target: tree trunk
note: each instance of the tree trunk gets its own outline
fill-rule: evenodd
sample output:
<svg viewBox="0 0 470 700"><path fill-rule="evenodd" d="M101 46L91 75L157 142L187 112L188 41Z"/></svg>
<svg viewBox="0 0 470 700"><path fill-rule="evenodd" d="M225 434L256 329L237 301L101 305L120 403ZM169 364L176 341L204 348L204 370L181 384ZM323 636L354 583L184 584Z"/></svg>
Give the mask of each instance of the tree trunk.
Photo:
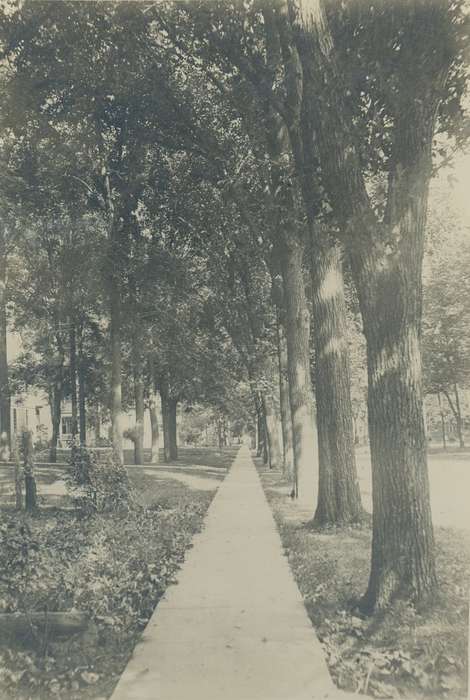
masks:
<svg viewBox="0 0 470 700"><path fill-rule="evenodd" d="M99 404L96 405L95 426L95 439L97 443L99 443L101 439L101 408Z"/></svg>
<svg viewBox="0 0 470 700"><path fill-rule="evenodd" d="M7 460L10 458L11 446L11 401L9 383L8 363L7 356L7 325L6 302L6 289L7 263L3 227L0 226L1 235L0 246L0 460Z"/></svg>
<svg viewBox="0 0 470 700"><path fill-rule="evenodd" d="M442 405L440 392L438 392L437 395L438 400L440 417L441 421L441 427L442 437L443 449L446 450L447 448L446 438L445 417Z"/></svg>
<svg viewBox="0 0 470 700"><path fill-rule="evenodd" d="M312 269L313 311L315 346L315 388L319 453L319 496L313 524L318 527L356 523L362 519L363 511L357 475L354 447L354 436L350 390L349 348L347 342L346 309L340 252L338 247L327 244L315 246L313 254L315 261Z"/></svg>
<svg viewBox="0 0 470 700"><path fill-rule="evenodd" d="M349 252L362 315L367 347L368 381L368 411L373 493L373 535L370 579L364 602L365 609L382 608L398 596L414 600L423 600L433 595L437 587L427 459L427 444L424 424L420 345L422 306L422 264L432 141L430 125L424 128L421 116L406 114L396 126L397 133L393 156L394 167L389 175L388 207L383 227L373 235L358 238ZM413 125L413 117L419 121Z"/></svg>
<svg viewBox="0 0 470 700"><path fill-rule="evenodd" d="M459 442L460 449L465 447L463 432L463 424L461 412L460 402L458 388L456 383L454 383L454 394L456 410L456 417L457 431Z"/></svg>
<svg viewBox="0 0 470 700"><path fill-rule="evenodd" d="M15 465L15 506L17 510L22 510L23 506L23 495L22 484L24 476L21 461L17 435L12 436L12 442L13 454Z"/></svg>
<svg viewBox="0 0 470 700"><path fill-rule="evenodd" d="M136 416L134 448L134 464L144 464L144 450L143 446L144 436L144 416L145 412L144 389L143 364L141 355L138 349L134 347L133 360L134 386L135 412Z"/></svg>
<svg viewBox="0 0 470 700"><path fill-rule="evenodd" d="M170 446L170 442L169 411L168 383L166 380L162 380L160 387L161 406L162 414L164 453L165 462L171 461Z"/></svg>
<svg viewBox="0 0 470 700"><path fill-rule="evenodd" d="M395 95L396 109L388 170L388 192L383 220L379 220L370 200L363 174L361 158L352 132L349 112L343 88L344 74L338 64L322 0L301 0L294 24L298 51L301 56L304 82L311 86L309 106L316 125L316 148L321 164L323 181L343 231L360 304L367 345L368 381L368 414L371 451L373 498L373 536L369 585L363 601L365 609L383 608L399 595L415 601L428 599L436 590L434 543L430 504L422 398L420 343L422 302L421 268L424 249L424 233L435 117L449 67L449 54L426 42L419 43L417 62L428 66L427 78L417 85L414 99L410 101L408 78L402 75ZM402 21L416 22L415 5L405 3L392 6L403 14ZM433 18L438 22L443 19L439 5ZM402 49L411 53L415 48L411 43Z"/></svg>
<svg viewBox="0 0 470 700"><path fill-rule="evenodd" d="M85 371L85 365L83 349L83 336L81 331L79 336L78 359L78 392L79 414L79 438L81 446L86 444L86 384Z"/></svg>
<svg viewBox="0 0 470 700"><path fill-rule="evenodd" d="M262 452L261 456L263 465L267 465L269 462L268 438L266 423L266 418L263 410L262 419Z"/></svg>
<svg viewBox="0 0 470 700"><path fill-rule="evenodd" d="M159 460L160 438L158 422L157 399L157 393L152 385L149 397L149 410L151 429L151 445L150 464L158 464Z"/></svg>
<svg viewBox="0 0 470 700"><path fill-rule="evenodd" d="M268 452L268 460L270 469L281 469L283 462L280 441L280 414L277 399L268 393L264 393L262 398L266 425L266 432Z"/></svg>
<svg viewBox="0 0 470 700"><path fill-rule="evenodd" d="M364 313L364 324L368 338L368 407L372 470L373 498L373 538L371 572L368 590L364 601L367 608L384 607L399 593L419 599L425 591L431 592L436 586L433 551L434 547L429 496L429 488L426 458L426 442L422 409L421 370L418 323L411 319L398 331L391 324L389 299L400 295L402 303L409 305L404 295L410 296L410 285L393 284L393 292L390 286L370 311Z"/></svg>
<svg viewBox="0 0 470 700"><path fill-rule="evenodd" d="M221 417L217 417L217 431L218 445L218 449L221 450L223 446L223 428L222 421Z"/></svg>
<svg viewBox="0 0 470 700"><path fill-rule="evenodd" d="M123 464L123 425L122 402L122 363L121 340L121 286L118 272L119 268L119 261L116 257L120 254L122 227L124 217L117 218L114 204L110 174L105 170L103 176L103 181L105 192L106 209L109 223L109 261L111 266L109 270L110 343L111 363L111 399L110 403L111 419L111 432L113 457L117 464Z"/></svg>
<svg viewBox="0 0 470 700"><path fill-rule="evenodd" d="M117 284L114 283L111 294L110 330L111 352L111 412L113 456L118 464L123 464L123 426L122 403L122 375L121 340L121 308L120 293Z"/></svg>
<svg viewBox="0 0 470 700"><path fill-rule="evenodd" d="M37 494L36 483L34 475L34 458L33 437L31 431L27 430L21 434L21 449L23 461L23 471L25 479L25 508L27 512L34 512L37 507Z"/></svg>
<svg viewBox="0 0 470 700"><path fill-rule="evenodd" d="M294 478L293 495L315 508L318 494L318 453L313 396L310 372L310 317L305 294L303 271L303 259L305 247L305 231L298 221L301 215L293 193L294 189L284 166L297 151L297 130L289 127L271 108L267 118L267 145L271 160L271 192L277 213L274 253L281 272L285 311L285 324L288 364L288 380L293 434ZM285 117L290 126L299 123L301 109L300 98L302 93L301 74L297 66L292 70L286 65L286 85L287 95ZM274 75L280 62L279 23L275 21L272 7L267 3L264 10L267 46L267 62Z"/></svg>
<svg viewBox="0 0 470 700"><path fill-rule="evenodd" d="M303 275L303 257L304 247L299 240L292 238L284 245L280 257L286 311L285 324L288 361L288 375L289 393L292 421L294 464L294 495L306 503L316 506L318 490L318 451L310 371L310 317L306 300Z"/></svg>
<svg viewBox="0 0 470 700"><path fill-rule="evenodd" d="M278 338L279 376L280 396L280 402L281 420L283 444L283 457L284 473L289 480L292 480L294 471L293 437L292 428L292 421L289 394L288 371L287 345L283 323L280 319L277 324Z"/></svg>
<svg viewBox="0 0 470 700"><path fill-rule="evenodd" d="M52 391L51 402L52 433L49 459L51 463L55 463L57 460L57 449L61 425L61 409L63 394L63 385L60 379L54 384Z"/></svg>
<svg viewBox="0 0 470 700"><path fill-rule="evenodd" d="M69 345L70 353L70 384L71 400L72 422L71 431L74 440L78 432L78 409L77 386L77 354L76 329L72 319L70 319Z"/></svg>
<svg viewBox="0 0 470 700"><path fill-rule="evenodd" d="M256 412L257 416L256 425L256 456L261 457L263 453L264 434L263 425L263 416L261 407L259 406L259 402L257 399L256 404Z"/></svg>
<svg viewBox="0 0 470 700"><path fill-rule="evenodd" d="M177 403L178 403L176 399L170 398L168 401L168 424L169 446L169 457L171 461L177 460L178 456L177 437Z"/></svg>

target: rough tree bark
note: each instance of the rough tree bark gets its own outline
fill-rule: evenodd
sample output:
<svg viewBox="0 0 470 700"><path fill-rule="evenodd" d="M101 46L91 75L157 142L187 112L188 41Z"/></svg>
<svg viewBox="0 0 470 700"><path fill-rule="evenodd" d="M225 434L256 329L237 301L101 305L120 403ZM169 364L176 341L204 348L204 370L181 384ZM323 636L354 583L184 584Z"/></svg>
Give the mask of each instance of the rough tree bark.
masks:
<svg viewBox="0 0 470 700"><path fill-rule="evenodd" d="M286 108L284 117L301 195L306 215L312 253L310 258L312 295L312 305L315 353L317 357L315 388L319 458L318 502L313 522L316 526L342 525L360 520L363 514L356 471L351 397L350 392L350 373L346 333L347 324L341 261L335 239L318 224L319 206L322 196L316 185L318 163L316 158L312 119L308 107L309 83L304 81L299 54L293 40L292 31L286 16L278 15L275 22L273 13L268 11L265 16L267 37L275 54L276 48L272 38L279 32L279 49L285 72Z"/></svg>
<svg viewBox="0 0 470 700"><path fill-rule="evenodd" d="M316 504L318 493L318 450L310 370L310 315L307 305L303 275L303 266L304 244L296 237L292 236L285 241L279 257L284 293L286 313L285 324L288 361L288 374L289 394L292 422L294 463L294 495L309 504Z"/></svg>
<svg viewBox="0 0 470 700"><path fill-rule="evenodd" d="M318 245L314 249L315 261L312 268L313 319L315 331L315 388L319 453L319 496L313 524L318 527L349 524L361 521L364 513L362 505L356 467L350 384L349 348L347 342L346 311L340 249L327 243Z"/></svg>
<svg viewBox="0 0 470 700"><path fill-rule="evenodd" d="M339 68L322 0L302 0L295 22L297 46L301 57L304 77L315 89L309 107L314 115L318 147L325 184L341 224L359 299L367 345L368 379L368 414L371 451L373 498L373 535L370 579L362 605L369 610L383 607L399 595L421 601L433 594L436 588L433 529L431 519L423 410L420 349L422 298L421 273L428 188L431 171L431 153L435 116L448 68L446 48L427 41L419 44L421 53L416 54L415 34L409 46L401 46L413 56L421 82L410 100L408 81L402 76L402 92L398 91L396 99L401 100L394 125L389 169L388 192L384 218L379 222L367 193L342 87L343 76ZM393 12L404 13L401 22L428 21L443 9L435 3L429 16L424 3L391 5Z"/></svg>
<svg viewBox="0 0 470 700"><path fill-rule="evenodd" d="M285 184L285 161L290 159L292 151L288 130L278 114L270 109L267 122L267 145L271 160L271 190L274 203L278 210L275 225L275 252L282 280L285 311L285 328L287 348L289 394L292 420L294 467L294 482L293 495L315 507L318 493L318 449L315 422L314 401L310 373L310 315L305 294L303 264L305 248L305 230L297 223L298 215L292 187ZM274 77L280 61L280 47L270 8L266 6L265 17L268 66ZM298 100L292 100L289 95L285 112L291 114L290 120L298 118L299 108ZM297 76L293 76L293 86L297 89Z"/></svg>

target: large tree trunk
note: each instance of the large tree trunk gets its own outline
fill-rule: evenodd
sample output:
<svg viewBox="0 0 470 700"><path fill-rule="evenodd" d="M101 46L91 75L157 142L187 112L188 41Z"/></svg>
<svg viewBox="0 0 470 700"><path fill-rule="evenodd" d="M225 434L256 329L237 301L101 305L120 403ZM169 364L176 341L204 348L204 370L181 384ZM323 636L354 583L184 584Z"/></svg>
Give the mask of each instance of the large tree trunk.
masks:
<svg viewBox="0 0 470 700"><path fill-rule="evenodd" d="M422 408L421 363L419 343L419 319L416 314L417 310L418 281L410 285L410 279L402 267L401 271L385 269L376 289L383 289L363 310L364 326L367 338L368 370L368 410L371 453L373 496L373 537L371 571L368 589L364 602L367 608L383 607L399 594L419 599L426 593L432 592L436 585L433 533L431 518L426 452L426 440ZM389 304L391 298L395 299L397 306Z"/></svg>
<svg viewBox="0 0 470 700"><path fill-rule="evenodd" d="M85 371L85 363L83 349L83 329L81 329L79 334L78 355L78 392L79 414L79 438L81 446L86 444L86 384Z"/></svg>
<svg viewBox="0 0 470 700"><path fill-rule="evenodd" d="M144 436L144 417L145 411L144 388L143 363L139 350L135 348L133 355L134 392L136 420L135 427L134 452L134 464L144 464L144 450L143 446Z"/></svg>
<svg viewBox="0 0 470 700"><path fill-rule="evenodd" d="M318 451L310 370L310 316L306 300L303 275L303 259L304 247L298 239L290 238L283 247L280 258L286 312L285 323L288 363L288 375L289 393L292 421L294 464L294 494L307 504L316 505L318 492Z"/></svg>
<svg viewBox="0 0 470 700"><path fill-rule="evenodd" d="M157 393L152 386L149 396L149 410L151 430L151 445L150 464L159 464L160 437L158 421L157 398Z"/></svg>
<svg viewBox="0 0 470 700"><path fill-rule="evenodd" d="M11 446L11 401L9 385L8 363L7 358L7 325L6 302L6 287L7 263L3 227L0 226L1 235L0 246L0 460L7 460L10 458Z"/></svg>
<svg viewBox="0 0 470 700"><path fill-rule="evenodd" d="M319 457L319 499L313 522L316 526L340 525L358 521L363 516L355 462L352 410L350 391L350 373L346 332L346 310L341 262L332 234L327 235L316 222L321 196L316 188L317 155L314 140L314 123L308 105L311 86L308 80L304 81L299 55L293 42L290 28L283 17L278 23L281 51L286 77L285 84L288 109L286 122L310 234L311 258L312 297L316 362L316 398ZM268 36L273 36L272 16L268 16Z"/></svg>
<svg viewBox="0 0 470 700"><path fill-rule="evenodd" d="M399 595L416 601L426 599L436 591L436 578L423 415L420 346L422 299L421 269L424 246L424 229L435 117L451 59L445 43L416 42L417 33L408 28L402 51L416 58L417 65L426 65L426 75L410 100L408 74L400 76L395 97L396 105L388 170L388 195L383 220L379 220L369 198L343 89L344 73L339 67L322 0L301 0L295 26L298 51L301 55L304 80L312 86L309 107L315 118L317 151L320 159L324 183L342 228L360 303L367 346L368 378L368 414L371 451L373 498L373 534L370 579L364 603L366 609L382 608ZM389 5L404 25L418 28L426 3L399 3ZM446 23L446 11L442 2L426 20Z"/></svg>
<svg viewBox="0 0 470 700"><path fill-rule="evenodd" d="M177 405L178 403L176 399L170 398L168 401L168 423L169 445L169 456L171 461L177 460L178 456L177 435Z"/></svg>
<svg viewBox="0 0 470 700"><path fill-rule="evenodd" d="M69 344L70 358L70 386L71 400L72 422L71 431L72 429L72 438L75 438L78 432L78 408L77 385L77 354L76 331L75 325L72 319L70 319Z"/></svg>
<svg viewBox="0 0 470 700"><path fill-rule="evenodd" d="M298 222L299 214L293 187L285 167L295 149L293 141L294 131L288 130L279 115L270 110L267 116L267 145L271 160L271 192L274 204L277 209L276 236L274 251L282 278L285 312L285 326L288 362L288 380L293 434L294 478L293 495L315 508L317 502L318 488L318 453L313 396L310 372L310 317L305 294L303 271L303 259L305 247L305 231ZM266 3L264 11L267 46L267 63L274 76L279 66L280 46L272 8ZM291 124L299 121L301 87L299 79L300 72L287 70L286 82L288 90L286 113Z"/></svg>
<svg viewBox="0 0 470 700"><path fill-rule="evenodd" d="M262 399L263 403L265 419L268 454L268 461L270 469L281 469L283 462L280 441L280 415L277 398L268 393L263 393Z"/></svg>
<svg viewBox="0 0 470 700"><path fill-rule="evenodd" d="M315 246L313 254L315 258L312 268L313 311L315 346L315 388L319 453L319 496L313 524L319 527L350 524L361 520L363 513L356 467L350 386L349 348L347 343L346 308L340 251L337 246Z"/></svg>
<svg viewBox="0 0 470 700"><path fill-rule="evenodd" d="M287 344L283 322L284 321L278 320L277 328L278 332L279 383L280 389L280 402L281 420L283 444L283 457L284 473L289 480L292 480L294 472L293 438L292 425L292 421L289 394Z"/></svg>

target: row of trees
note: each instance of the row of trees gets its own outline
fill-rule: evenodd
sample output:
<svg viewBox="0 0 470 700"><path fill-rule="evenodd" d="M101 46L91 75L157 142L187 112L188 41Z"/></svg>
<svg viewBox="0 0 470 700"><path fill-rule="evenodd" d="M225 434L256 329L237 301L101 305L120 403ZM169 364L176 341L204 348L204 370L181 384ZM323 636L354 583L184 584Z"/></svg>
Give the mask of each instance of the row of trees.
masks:
<svg viewBox="0 0 470 700"><path fill-rule="evenodd" d="M62 396L71 395L75 428L85 442L85 406L110 408L115 459L122 461L122 410L127 404L136 406L136 459L141 462L143 414L146 402L151 412L160 391L168 457L175 457L176 407L182 400L216 406L225 415L248 393L270 464L284 468L293 485L293 494L311 504L317 526L353 524L363 518L354 454L354 402L351 396L351 365L357 364L357 345L351 354L351 337L362 331L367 369L367 405L373 481L373 537L370 581L363 603L368 610L384 606L398 594L421 600L434 592L436 585L427 467L421 370L422 271L428 192L435 159L447 157L445 144L463 141L467 124L460 102L465 88L467 19L460 1L414 0L410 3L325 3L321 0L232 2L217 0L211 3L24 3L2 17L2 197L4 246L0 269L17 271L2 288L27 347L20 375L48 390L57 431ZM3 387L7 381L6 362L0 362Z"/></svg>

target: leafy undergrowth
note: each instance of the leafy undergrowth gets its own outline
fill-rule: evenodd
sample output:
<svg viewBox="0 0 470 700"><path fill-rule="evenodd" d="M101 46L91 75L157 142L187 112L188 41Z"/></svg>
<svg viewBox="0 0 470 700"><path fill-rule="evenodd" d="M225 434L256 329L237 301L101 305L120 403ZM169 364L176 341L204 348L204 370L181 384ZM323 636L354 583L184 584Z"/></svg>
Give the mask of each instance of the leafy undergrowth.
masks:
<svg viewBox="0 0 470 700"><path fill-rule="evenodd" d="M89 615L90 623L84 633L67 638L53 639L38 633L24 645L3 640L0 645L0 697L15 700L43 700L52 698L73 700L109 697L142 630L167 586L174 581L194 534L200 529L213 492L191 490L177 482L148 480L143 476L128 507L83 517L78 511L48 508L31 518L3 507L0 531L0 612L81 611Z"/></svg>
<svg viewBox="0 0 470 700"><path fill-rule="evenodd" d="M453 529L436 528L437 567L440 584L440 597L430 609L418 610L403 603L395 605L385 612L368 618L361 617L354 605L366 588L368 579L371 536L369 528L355 528L327 533L315 532L305 524L306 517L286 495L278 475L264 471L262 477L268 498L273 509L285 550L308 612L325 652L331 675L340 688L350 691L364 693L380 698L459 698L467 695L468 586L470 570L470 533Z"/></svg>

